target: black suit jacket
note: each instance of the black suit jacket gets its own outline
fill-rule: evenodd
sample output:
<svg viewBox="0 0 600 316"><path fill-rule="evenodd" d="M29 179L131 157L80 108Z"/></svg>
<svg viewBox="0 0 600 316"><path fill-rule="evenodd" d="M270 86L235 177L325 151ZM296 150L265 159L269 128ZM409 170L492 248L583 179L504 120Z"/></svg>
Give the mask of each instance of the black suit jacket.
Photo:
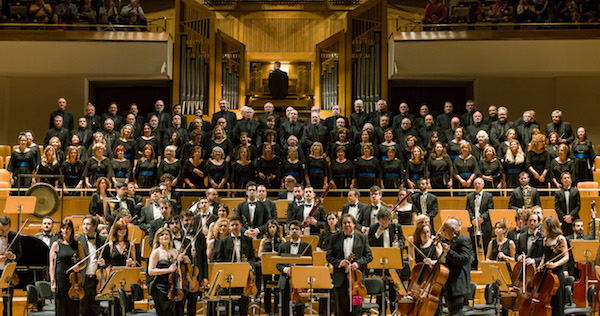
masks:
<svg viewBox="0 0 600 316"><path fill-rule="evenodd" d="M369 227L377 222L377 221L372 222L372 217L371 219L372 211L372 205L367 205L363 214L363 218L362 225L365 227ZM383 210L387 210L390 211L390 209L386 207L381 204L380 207L379 211Z"/></svg>
<svg viewBox="0 0 600 316"><path fill-rule="evenodd" d="M157 231L161 228L164 227L165 222L165 218L159 218L152 220L149 226L148 233L149 238L149 242L152 247L153 244L153 240Z"/></svg>
<svg viewBox="0 0 600 316"><path fill-rule="evenodd" d="M351 128L353 132L353 133L357 133L361 131L368 118L368 114L363 111L359 113L355 112L351 113L350 118L351 124Z"/></svg>
<svg viewBox="0 0 600 316"><path fill-rule="evenodd" d="M259 115L258 120L259 124L264 130L267 126L267 120L268 116L273 116L275 119L275 129L279 128L280 124L281 118L278 114L272 113L274 114L269 114L266 113Z"/></svg>
<svg viewBox="0 0 600 316"><path fill-rule="evenodd" d="M58 234L51 234L50 239L49 245L47 246L51 247L53 243L57 241L58 239ZM42 232L35 234L34 237L39 239L43 241L43 236L44 236Z"/></svg>
<svg viewBox="0 0 600 316"><path fill-rule="evenodd" d="M74 128L74 122L72 112L67 110L63 111L55 110L50 114L49 127L49 128L53 128L54 126L54 118L57 116L61 116L63 119L63 127L67 128L69 130L73 130Z"/></svg>
<svg viewBox="0 0 600 316"><path fill-rule="evenodd" d="M103 113L101 117L101 126L99 130L103 130L104 128L104 122L109 118L113 120L114 124L114 130L120 130L123 124L124 120L123 116L119 115L120 114L115 114L115 116L110 115L110 113Z"/></svg>
<svg viewBox="0 0 600 316"><path fill-rule="evenodd" d="M284 289L289 276L283 272L284 268L289 267L289 264L277 264L276 267L280 271L281 275L279 282L279 288ZM298 254L305 256L312 256L312 250L311 246L307 243L299 240L299 245ZM281 256L281 254L291 254L291 241L287 241L287 242L280 244L278 251L278 255Z"/></svg>
<svg viewBox="0 0 600 316"><path fill-rule="evenodd" d="M15 260L9 260L9 262L13 262L18 261L22 254L22 249L21 244L20 237L18 237L16 232L12 231L9 231L7 238L8 243L11 244L16 237L18 239L11 245L10 249L7 249L7 251L11 251L15 256Z"/></svg>
<svg viewBox="0 0 600 316"><path fill-rule="evenodd" d="M509 208L517 210L523 208L524 204L523 192L523 188L519 186L519 187L515 188L511 194L509 201ZM541 206L540 196L538 191L534 188L533 187L531 188L532 192L532 200L533 206Z"/></svg>
<svg viewBox="0 0 600 316"><path fill-rule="evenodd" d="M87 241L85 233L76 237L76 240L81 244L84 251L84 255L87 257L90 254ZM101 250L98 254L96 258L99 259L99 257L103 258L107 266L111 261L109 248L104 251ZM96 243L96 249L100 248L107 242L106 238L96 233L95 239ZM83 278L85 276L87 268L87 264L91 263L89 258L86 262L86 269L81 270L80 272ZM85 281L85 278L81 279ZM80 258L80 260L84 258ZM109 246L105 247L108 248Z"/></svg>
<svg viewBox="0 0 600 316"><path fill-rule="evenodd" d="M457 239L450 247L450 249L446 255L446 265L449 269L450 273L447 281L445 287L446 294L450 297L469 294L470 282L470 266L472 253L471 246L471 240L468 236L460 235Z"/></svg>
<svg viewBox="0 0 600 316"><path fill-rule="evenodd" d="M251 119L252 120L241 119L236 125L233 129L233 138L234 136L233 142L237 144L240 142L240 136L242 132L246 132L251 139L254 144L258 140L260 125L258 121Z"/></svg>
<svg viewBox="0 0 600 316"><path fill-rule="evenodd" d="M256 200L256 204L255 209L254 218L250 218L249 206L249 202L245 201L238 204L237 211L238 216L242 217L244 224L244 230L252 228L258 228L262 234L266 229L267 222L270 218L270 214L263 203Z"/></svg>
<svg viewBox="0 0 600 316"><path fill-rule="evenodd" d="M154 220L154 213L152 201L150 205L145 206L141 209L140 216L138 222L139 227L144 230L147 231L149 230L151 222Z"/></svg>
<svg viewBox="0 0 600 316"><path fill-rule="evenodd" d="M325 216L326 212L323 205L319 205L313 217L317 220L317 226L309 225L310 229L310 235L320 235L320 229L326 228L326 221ZM304 204L295 208L295 219L303 223L304 219ZM315 203L313 200L313 205Z"/></svg>
<svg viewBox="0 0 600 316"><path fill-rule="evenodd" d="M401 226L400 224L393 223L389 223L387 230L388 230L390 238L390 246L393 242L395 238L398 242L398 248L402 250L405 244L405 241ZM376 224L371 225L369 231L369 243L371 247L384 247L383 240L383 234L376 238L376 233L380 226L379 223L374 223Z"/></svg>
<svg viewBox="0 0 600 316"><path fill-rule="evenodd" d="M360 202L357 202L358 210L356 221L357 222L356 227L358 230L362 231L364 226L365 226L365 222L364 217L365 219L365 214L370 214L370 205L365 204ZM345 204L343 207L342 211L342 215L347 214L349 211L350 204Z"/></svg>
<svg viewBox="0 0 600 316"><path fill-rule="evenodd" d="M334 269L333 278L333 285L339 288L347 277L345 267L340 268L341 261L345 259L343 245L344 237L345 233L342 231L331 236L330 239L327 250L326 258L329 263L333 265ZM360 270L365 271L367 264L373 260L372 253L369 244L367 236L355 232L354 234L353 248L353 252L355 256L353 262L357 262Z"/></svg>
<svg viewBox="0 0 600 316"><path fill-rule="evenodd" d="M293 135L297 137L299 145L302 137L304 126L302 122L298 120L297 122L293 124L288 121L286 121L282 122L280 128L279 132L280 138L280 143L282 144L286 144L289 137L289 136Z"/></svg>
<svg viewBox="0 0 600 316"><path fill-rule="evenodd" d="M285 99L288 94L288 74L280 69L274 69L269 75L268 85L272 96L275 99Z"/></svg>
<svg viewBox="0 0 600 316"><path fill-rule="evenodd" d="M555 209L558 216L558 220L564 224L563 217L567 215L571 215L575 219L579 219L579 212L581 207L581 203L579 191L576 187L571 187L569 193L569 207L567 210L566 199L566 190L563 188L555 192Z"/></svg>
<svg viewBox="0 0 600 316"><path fill-rule="evenodd" d="M283 190L279 192L277 197L279 201L280 200L287 200L288 198L287 193L288 195L288 192L292 193L286 189L283 189Z"/></svg>
<svg viewBox="0 0 600 316"><path fill-rule="evenodd" d="M437 215L439 210L437 197L433 193L427 192L426 202L427 210L427 214L431 219ZM421 205L420 201L421 201L422 192L418 192L411 195L413 212L420 214L422 213Z"/></svg>
<svg viewBox="0 0 600 316"><path fill-rule="evenodd" d="M263 202L262 200L261 202L265 207L267 211L269 214L269 218L277 220L278 218L277 212L276 203L270 199L266 198Z"/></svg>
<svg viewBox="0 0 600 316"><path fill-rule="evenodd" d="M136 206L134 201L126 197L125 199L124 199L127 205L127 209L128 209L131 215L131 218L133 218L137 215L139 219L139 211L137 207ZM115 214L113 214L112 205L112 203L106 203L106 204L104 216L107 222L112 224L115 218ZM115 209L115 213L118 212L118 206L116 211Z"/></svg>
<svg viewBox="0 0 600 316"><path fill-rule="evenodd" d="M230 235L216 242L211 259L211 262L232 262L233 250L233 239L231 235ZM241 247L240 254L246 257L247 260L253 267L255 262L254 251L251 238L242 234L241 235Z"/></svg>
<svg viewBox="0 0 600 316"><path fill-rule="evenodd" d="M198 277L199 275L200 280L204 278L208 279L208 261L207 254L206 239L202 231L197 237L194 246L196 254L195 258L191 256L191 248L188 250L190 259L194 265L199 268L199 272Z"/></svg>
<svg viewBox="0 0 600 316"><path fill-rule="evenodd" d="M304 129L302 138L301 143L305 150L305 152L310 152L310 147L316 142L320 142L323 147L324 153L329 153L329 132L327 128L322 122L317 125L313 125L312 123L305 127Z"/></svg>
<svg viewBox="0 0 600 316"><path fill-rule="evenodd" d="M535 259L536 267L540 263L543 256L543 244L544 234L540 232L540 237L532 246L530 250L529 257ZM516 245L516 256L523 254L527 255L528 253L527 248L528 230L524 230L519 236Z"/></svg>
<svg viewBox="0 0 600 316"><path fill-rule="evenodd" d="M492 194L488 192L481 192L482 196L480 208L479 210L480 216L483 219L483 223L481 225L481 231L484 233L492 233L492 225L489 214L489 210L494 209L493 198ZM469 213L471 221L475 218L475 194L476 193L472 192L467 195L466 208ZM469 229L473 233L474 227Z"/></svg>
<svg viewBox="0 0 600 316"><path fill-rule="evenodd" d="M557 133L560 139L565 139L567 143L567 145L571 143L574 139L574 136L572 128L570 123L562 121L558 124L554 124L553 122L547 124L546 129L546 135L548 135L553 132Z"/></svg>
<svg viewBox="0 0 600 316"><path fill-rule="evenodd" d="M48 146L49 142L52 137L58 137L61 143L61 149L64 151L66 147L70 142L70 139L71 135L69 130L63 127L59 129L52 127L47 132L44 142L44 147Z"/></svg>
<svg viewBox="0 0 600 316"><path fill-rule="evenodd" d="M204 227L200 227L202 226L202 215L203 214L199 213L195 215L194 216L194 233L196 232L198 228L200 228L204 229L204 228L208 229L212 223L216 222L218 220L218 216L214 214L210 213L207 214L209 214L205 224L204 223Z"/></svg>
<svg viewBox="0 0 600 316"><path fill-rule="evenodd" d="M226 118L227 124L227 129L229 130L233 130L237 122L237 117L235 113L228 110L226 111L219 110L221 111L214 113L212 119L212 123L211 121L212 126L216 126L217 124L217 120L222 117Z"/></svg>

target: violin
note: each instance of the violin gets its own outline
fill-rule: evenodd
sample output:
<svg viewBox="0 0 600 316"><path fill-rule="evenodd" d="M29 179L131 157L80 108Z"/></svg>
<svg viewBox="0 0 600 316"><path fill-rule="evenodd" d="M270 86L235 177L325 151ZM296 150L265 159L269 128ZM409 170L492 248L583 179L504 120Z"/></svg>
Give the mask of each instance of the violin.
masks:
<svg viewBox="0 0 600 316"><path fill-rule="evenodd" d="M70 287L68 291L68 295L71 300L78 301L82 299L85 295L85 293L81 283L82 279L79 273L74 271L69 274ZM78 258L77 253L73 253L73 262L76 263Z"/></svg>
<svg viewBox="0 0 600 316"><path fill-rule="evenodd" d="M348 265L349 282L350 288L350 298L357 296L359 296L363 298L367 296L367 291L365 286L362 282L363 276L362 272L358 269L353 271ZM351 263L355 258L355 254L351 252L348 259Z"/></svg>
<svg viewBox="0 0 600 316"><path fill-rule="evenodd" d="M251 270L249 274L248 273L248 278L247 283L243 290L244 296L248 297L257 295L258 293L258 289L254 281L254 274ZM247 259L244 253L242 256L242 262L247 262Z"/></svg>
<svg viewBox="0 0 600 316"><path fill-rule="evenodd" d="M167 295L168 299L176 302L183 301L185 294L183 289L182 272L181 263L177 259L177 270L170 274L168 278L170 286ZM171 262L173 259L171 257Z"/></svg>
<svg viewBox="0 0 600 316"><path fill-rule="evenodd" d="M199 277L199 268L192 262L196 262L196 252L195 248L192 248L191 253L192 257L192 261L191 262L186 264L186 269L188 273L187 284L187 288L189 292L193 293L198 292L200 288Z"/></svg>

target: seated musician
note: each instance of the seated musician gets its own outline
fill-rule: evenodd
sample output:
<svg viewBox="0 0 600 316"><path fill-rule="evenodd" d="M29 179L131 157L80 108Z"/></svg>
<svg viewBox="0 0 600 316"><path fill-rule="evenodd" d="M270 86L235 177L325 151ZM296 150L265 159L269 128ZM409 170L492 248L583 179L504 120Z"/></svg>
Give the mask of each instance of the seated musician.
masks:
<svg viewBox="0 0 600 316"><path fill-rule="evenodd" d="M236 215L242 218L244 226L243 229L245 235L254 238L261 237L266 228L267 222L270 218L270 214L265 205L265 204L258 202L257 195L257 186L255 182L248 182L246 186L246 194L248 198L247 200L238 204Z"/></svg>
<svg viewBox="0 0 600 316"><path fill-rule="evenodd" d="M47 217L44 217L41 224L42 232L35 234L34 237L39 239L43 241L48 247L51 247L54 242L58 240L58 235L52 233L53 225L53 219L49 216L45 216Z"/></svg>
<svg viewBox="0 0 600 316"><path fill-rule="evenodd" d="M314 215L309 217L309 215L315 203L315 193L313 187L306 187L304 190L304 204L300 205L296 210L296 214L295 219L302 223L306 220L308 222L308 226L305 228L304 235L319 235L320 229L325 228L325 216L326 212L323 205L319 205Z"/></svg>
<svg viewBox="0 0 600 316"><path fill-rule="evenodd" d="M507 238L511 240L516 244L519 236L522 231L527 229L526 222L527 213L526 212L522 210L518 210L515 214L515 221L516 227L510 230L507 235Z"/></svg>
<svg viewBox="0 0 600 316"><path fill-rule="evenodd" d="M168 221L171 216L171 204L169 200L165 199L160 199L159 204L160 217L158 217L151 221L149 227L148 231L149 237L149 243L154 244L153 238L155 234L158 229L163 227Z"/></svg>
<svg viewBox="0 0 600 316"><path fill-rule="evenodd" d="M576 240L593 240L592 236L584 234L584 222L580 219L575 219L572 226L573 234L566 237L568 243L570 248L571 241ZM566 266L567 271L568 271L570 276L574 276L577 281L579 278L579 269L575 269L575 263L571 249L569 252L569 260Z"/></svg>
<svg viewBox="0 0 600 316"><path fill-rule="evenodd" d="M0 217L0 276L2 273L7 262L16 262L22 253L20 239L15 231L11 231L11 221L9 217L4 215ZM4 306L3 311L3 316L12 315L12 304L8 305L12 301L13 295L14 287L10 286L8 290L10 296L2 298ZM11 311L7 310L10 305ZM10 245L10 249L6 248Z"/></svg>
<svg viewBox="0 0 600 316"><path fill-rule="evenodd" d="M288 303L291 304L294 315L304 315L304 304L301 302L292 302L290 295L290 287L291 267L286 264L277 264L277 268L281 274L279 281L279 287L281 291L283 305L282 306L282 314L285 316L289 316L290 310ZM300 236L302 231L302 224L296 220L292 220L289 224L290 241L281 244L278 249L278 254L290 254L306 256L312 256L312 250L309 244L300 240Z"/></svg>
<svg viewBox="0 0 600 316"><path fill-rule="evenodd" d="M386 209L382 209L377 214L377 223L372 224L369 230L369 243L371 247L383 247L387 248L392 247L399 248L400 252L404 247L405 241L401 226L400 224L392 223L392 213ZM391 285L388 290L389 290L387 297L390 303L390 309L393 311L394 307L393 303L396 299L396 291ZM383 306L380 295L377 299L379 306ZM375 271L375 275L381 275L381 269ZM380 314L382 313L382 309L380 307Z"/></svg>
<svg viewBox="0 0 600 316"><path fill-rule="evenodd" d="M260 243L258 251L258 257L262 259L262 255L266 253L275 253L279 250L279 246L286 241L283 235L283 231L278 223L276 219L270 219L267 223L267 228ZM277 282L279 278L275 275L262 275L262 280L264 285L264 292L265 294L264 299L265 313L270 315L272 310L271 297L272 291L271 287L266 286L268 282ZM277 292L273 292L275 305L276 307L279 301L279 296Z"/></svg>
<svg viewBox="0 0 600 316"><path fill-rule="evenodd" d="M177 275L178 265L189 262L189 258L184 254L179 253L172 245L173 236L171 230L167 228L162 227L157 230L155 234L152 253L150 254L148 266L148 276L155 277L149 290L150 295L154 298L156 312L159 316L166 315L181 315L177 304L173 299L169 298L169 292L171 286L169 275L173 274ZM174 277L175 281L173 286L177 289L177 277Z"/></svg>
<svg viewBox="0 0 600 316"><path fill-rule="evenodd" d="M346 269L348 267L353 271L357 269L364 271L368 263L373 260L367 236L354 232L356 225L356 220L351 214L344 214L341 218L342 232L330 237L326 258L328 262L334 266L333 281L334 289L333 289L336 306L336 315L361 315L362 311L362 305L352 305L352 313L350 310L351 299L349 296L349 286L348 275ZM355 258L350 260L352 254Z"/></svg>
<svg viewBox="0 0 600 316"><path fill-rule="evenodd" d="M140 209L144 206L142 204L143 200L142 196L136 194L136 190L135 183L133 182L128 182L127 185L127 198L128 198L134 201L135 205L139 210Z"/></svg>
<svg viewBox="0 0 600 316"><path fill-rule="evenodd" d="M502 221L495 223L495 231L496 239L490 241L487 248L486 255L486 260L501 261L514 261L515 256L516 252L516 247L515 243L511 240L507 238L507 230L506 223Z"/></svg>
<svg viewBox="0 0 600 316"><path fill-rule="evenodd" d="M542 246L543 248L542 240L544 236L542 232L539 228L539 224L540 216L535 213L530 213L527 218L527 224L528 230L521 233L516 244L518 257L517 259L520 263L524 260L527 265L534 265L537 267L542 257Z"/></svg>
<svg viewBox="0 0 600 316"><path fill-rule="evenodd" d="M470 284L470 272L469 265L472 254L470 238L460 234L460 229L461 225L459 221L453 218L449 218L441 227L441 233L445 240L442 244L442 255L440 259L448 268L450 272L444 288L445 297L450 316L458 315L462 315L462 308L465 304L465 295L469 294Z"/></svg>
<svg viewBox="0 0 600 316"><path fill-rule="evenodd" d="M98 315L100 306L98 301L95 300L96 294L96 288L99 281L96 276L97 269L104 269L110 261L110 254L108 250L98 252L97 249L101 247L106 243L106 239L97 233L98 219L91 215L87 215L82 222L83 231L84 233L76 238L83 248L85 257L92 255L88 258L85 271L81 271L83 287L86 295L80 301L80 309L81 315Z"/></svg>
<svg viewBox="0 0 600 316"><path fill-rule="evenodd" d="M238 216L232 216L230 219L230 228L231 234L221 239L215 244L210 262L242 262L246 259L253 268L255 262L254 251L251 238L242 234L242 219ZM248 312L248 297L244 296L241 287L232 292L236 295L241 295L241 297L238 301L240 315L245 316Z"/></svg>
<svg viewBox="0 0 600 316"><path fill-rule="evenodd" d="M534 188L529 185L530 178L528 171L524 171L519 174L519 180L520 186L514 189L511 194L509 201L509 208L517 210L522 209L530 209L536 206L541 206L540 197L539 192Z"/></svg>
<svg viewBox="0 0 600 316"><path fill-rule="evenodd" d="M119 212L123 209L127 209L132 216L138 215L138 211L135 205L135 202L127 197L127 185L122 182L117 182L116 187L116 200L119 202L107 202L105 211L104 216L108 224L113 224L115 217L119 217Z"/></svg>

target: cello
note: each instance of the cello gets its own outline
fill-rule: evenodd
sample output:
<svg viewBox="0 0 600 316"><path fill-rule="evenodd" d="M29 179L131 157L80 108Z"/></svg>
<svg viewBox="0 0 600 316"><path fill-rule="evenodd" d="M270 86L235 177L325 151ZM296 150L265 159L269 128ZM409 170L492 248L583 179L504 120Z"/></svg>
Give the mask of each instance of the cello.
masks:
<svg viewBox="0 0 600 316"><path fill-rule="evenodd" d="M586 294L589 284L596 284L596 296L598 297L600 290L600 286L598 286L599 280L594 267L593 260L596 258L589 258L589 252L585 251L586 263L576 262L574 267L580 272L578 273L579 279L574 283L573 290L573 297L575 305L581 308L586 307L588 303L586 298L587 294ZM593 227L593 239L595 236L595 216L596 210L595 205L595 201L591 201L591 211ZM596 304L596 309L598 308L598 304Z"/></svg>

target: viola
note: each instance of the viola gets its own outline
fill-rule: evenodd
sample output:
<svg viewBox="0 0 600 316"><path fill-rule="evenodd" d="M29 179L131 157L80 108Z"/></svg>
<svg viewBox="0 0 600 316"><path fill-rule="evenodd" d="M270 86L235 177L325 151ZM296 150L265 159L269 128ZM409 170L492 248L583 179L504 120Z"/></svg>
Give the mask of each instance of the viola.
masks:
<svg viewBox="0 0 600 316"><path fill-rule="evenodd" d="M254 281L254 274L251 270L249 274L248 273L248 278L247 283L243 290L244 296L248 297L257 295L258 293L258 289ZM242 256L242 262L247 262L247 259L244 253Z"/></svg>
<svg viewBox="0 0 600 316"><path fill-rule="evenodd" d="M85 293L81 283L82 279L79 273L74 271L69 274L70 287L68 291L68 295L71 300L78 301L82 299L85 295ZM77 254L76 252L73 256L73 262L77 264Z"/></svg>
<svg viewBox="0 0 600 316"><path fill-rule="evenodd" d="M183 288L182 273L182 267L181 263L177 260L177 268L174 272L169 275L169 279L170 287L167 294L169 300L173 301L178 302L183 300L185 295Z"/></svg>
<svg viewBox="0 0 600 316"><path fill-rule="evenodd" d="M195 262L196 257L196 253L195 248L192 248L191 253L192 257L192 261L191 262L186 264L186 269L188 273L187 284L187 288L189 292L193 293L198 292L200 288L199 277L199 268L192 262Z"/></svg>

